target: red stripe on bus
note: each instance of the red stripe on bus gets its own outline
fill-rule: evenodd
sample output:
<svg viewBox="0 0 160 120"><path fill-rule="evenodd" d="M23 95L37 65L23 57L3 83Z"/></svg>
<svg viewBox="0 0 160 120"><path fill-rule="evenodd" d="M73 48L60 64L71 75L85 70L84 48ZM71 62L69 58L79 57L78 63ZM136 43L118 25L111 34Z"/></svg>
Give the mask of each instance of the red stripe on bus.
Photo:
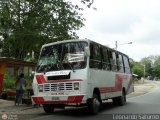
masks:
<svg viewBox="0 0 160 120"><path fill-rule="evenodd" d="M115 82L115 86L111 87L100 87L99 89L101 94L102 93L103 94L104 93L117 92L122 90L122 86L123 80L127 80L128 78L128 76L126 75L122 75L116 74ZM126 91L127 93L132 83L131 78L130 80L127 87L127 91Z"/></svg>
<svg viewBox="0 0 160 120"><path fill-rule="evenodd" d="M76 96L69 96L67 101L74 101Z"/></svg>
<svg viewBox="0 0 160 120"><path fill-rule="evenodd" d="M130 88L132 84L132 78L131 78L128 85L126 92L127 93L128 93Z"/></svg>
<svg viewBox="0 0 160 120"><path fill-rule="evenodd" d="M44 101L43 97L32 97L32 99L35 103L39 104L44 102Z"/></svg>
<svg viewBox="0 0 160 120"><path fill-rule="evenodd" d="M63 104L74 103L78 104L81 103L84 96L82 95L78 96L68 96L68 99L66 100L52 101L45 101L43 97L32 97L32 100L37 104Z"/></svg>
<svg viewBox="0 0 160 120"><path fill-rule="evenodd" d="M41 84L46 82L45 77L44 79L44 75L36 75L36 79L38 84Z"/></svg>
<svg viewBox="0 0 160 120"><path fill-rule="evenodd" d="M80 79L69 79L61 80L63 79L57 80L47 80L49 81L45 80L44 75L36 75L36 79L38 84L47 83L51 83L64 82L70 82L79 81L83 81Z"/></svg>
<svg viewBox="0 0 160 120"><path fill-rule="evenodd" d="M84 96L82 95L80 96L76 96L74 101L77 103L81 103Z"/></svg>

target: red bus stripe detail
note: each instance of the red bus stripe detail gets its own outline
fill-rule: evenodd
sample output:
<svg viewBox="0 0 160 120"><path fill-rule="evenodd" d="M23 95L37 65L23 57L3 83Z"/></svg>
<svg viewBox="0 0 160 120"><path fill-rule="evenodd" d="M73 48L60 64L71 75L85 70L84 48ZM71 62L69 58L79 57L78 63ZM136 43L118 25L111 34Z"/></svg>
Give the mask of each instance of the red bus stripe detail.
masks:
<svg viewBox="0 0 160 120"><path fill-rule="evenodd" d="M44 101L43 97L32 97L33 101L38 104L45 102Z"/></svg>
<svg viewBox="0 0 160 120"><path fill-rule="evenodd" d="M115 87L115 91L121 91L122 89L122 83L123 79L122 76L121 76L117 74L116 75Z"/></svg>
<svg viewBox="0 0 160 120"><path fill-rule="evenodd" d="M101 94L106 93L117 92L122 90L122 86L123 80L127 80L128 79L128 75L122 75L116 74L115 79L115 86L111 87L100 87L99 89ZM127 87L127 91L128 91L132 83L132 81L130 80Z"/></svg>
<svg viewBox="0 0 160 120"><path fill-rule="evenodd" d="M127 93L128 93L130 88L132 84L132 78L131 78L128 85L126 92Z"/></svg>
<svg viewBox="0 0 160 120"><path fill-rule="evenodd" d="M76 104L81 103L84 96L82 95L78 96L69 96L67 100L53 101L45 101L43 97L32 97L33 101L37 104L64 104L75 103Z"/></svg>
<svg viewBox="0 0 160 120"><path fill-rule="evenodd" d="M81 103L84 96L76 96L75 100L73 100L77 103Z"/></svg>
<svg viewBox="0 0 160 120"><path fill-rule="evenodd" d="M72 102L77 103L81 103L84 96L82 95L78 96L69 96L67 100L67 102L70 102L68 103Z"/></svg>
<svg viewBox="0 0 160 120"><path fill-rule="evenodd" d="M67 101L74 101L75 100L75 96L69 96Z"/></svg>
<svg viewBox="0 0 160 120"><path fill-rule="evenodd" d="M36 75L36 79L38 84L41 84L46 82L44 76L42 75Z"/></svg>
<svg viewBox="0 0 160 120"><path fill-rule="evenodd" d="M102 87L98 90L100 90L100 93L106 93L109 92L107 93L111 92L115 92L116 90L116 88L114 87Z"/></svg>
<svg viewBox="0 0 160 120"><path fill-rule="evenodd" d="M37 104L67 104L72 103L77 104L81 102L68 101L45 101L41 102L43 101L34 102Z"/></svg>
<svg viewBox="0 0 160 120"><path fill-rule="evenodd" d="M58 80L50 80L46 81L44 77L44 75L36 75L36 79L38 84L47 83L51 83L64 82L70 82L83 81L80 79L72 79Z"/></svg>

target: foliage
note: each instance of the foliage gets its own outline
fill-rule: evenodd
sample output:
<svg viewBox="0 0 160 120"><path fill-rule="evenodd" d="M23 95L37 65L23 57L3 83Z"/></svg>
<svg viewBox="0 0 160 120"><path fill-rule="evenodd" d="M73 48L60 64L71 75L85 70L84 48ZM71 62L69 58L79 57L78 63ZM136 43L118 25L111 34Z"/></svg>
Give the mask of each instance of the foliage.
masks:
<svg viewBox="0 0 160 120"><path fill-rule="evenodd" d="M94 0L82 0L80 1L88 6L86 7L89 7L89 9L94 2Z"/></svg>
<svg viewBox="0 0 160 120"><path fill-rule="evenodd" d="M160 79L160 56L156 56L155 61L153 65L152 72L153 72L153 76L154 76Z"/></svg>
<svg viewBox="0 0 160 120"><path fill-rule="evenodd" d="M153 75L152 70L152 66L154 63L156 57L154 56L150 56L142 58L142 61L141 59L140 64L145 65L145 72L146 76L148 76Z"/></svg>
<svg viewBox="0 0 160 120"><path fill-rule="evenodd" d="M5 73L3 83L3 89L15 89L15 85L16 77L7 73ZM25 76L26 83L25 87L26 85L26 89L30 89L32 87L33 75L29 76Z"/></svg>
<svg viewBox="0 0 160 120"><path fill-rule="evenodd" d="M26 82L25 87L25 91L23 97L24 98L28 98L29 97L30 98L32 96L28 96L28 90L31 89L32 89L32 83L34 75L33 74L30 76L26 76L25 78Z"/></svg>
<svg viewBox="0 0 160 120"><path fill-rule="evenodd" d="M144 68L145 70L145 77L149 76L153 76L153 78L160 79L160 56L150 56L142 58L140 62L135 62L133 59L131 63L132 72L135 74L139 75L139 77L143 77L144 75ZM145 64L145 68L144 66Z"/></svg>
<svg viewBox="0 0 160 120"><path fill-rule="evenodd" d="M3 83L3 89L2 87L3 90L10 89L15 89L15 84L16 78L14 76L10 75L7 73L5 73Z"/></svg>
<svg viewBox="0 0 160 120"><path fill-rule="evenodd" d="M32 84L33 78L35 76L32 75L30 76L25 77L26 83L26 89L31 89L32 88Z"/></svg>
<svg viewBox="0 0 160 120"><path fill-rule="evenodd" d="M26 59L27 54L32 52L33 50L36 58L38 58L39 52L42 45L46 43L64 40L67 39L76 38L78 37L75 32L77 30L83 26L84 24L83 25L84 18L82 18L82 14L81 13L83 9L78 6L79 5L74 5L73 6L71 2L67 2L64 0L2 0L4 1L0 1L0 34L3 38L0 43L3 49L3 56L10 57L14 57L20 59ZM86 0L82 0L82 3L88 3L87 6L90 7L93 2L94 1Z"/></svg>
<svg viewBox="0 0 160 120"><path fill-rule="evenodd" d="M144 72L142 64L141 66L139 62L132 61L131 64L132 68L131 66L132 72L132 73L137 74L139 79L144 76Z"/></svg>

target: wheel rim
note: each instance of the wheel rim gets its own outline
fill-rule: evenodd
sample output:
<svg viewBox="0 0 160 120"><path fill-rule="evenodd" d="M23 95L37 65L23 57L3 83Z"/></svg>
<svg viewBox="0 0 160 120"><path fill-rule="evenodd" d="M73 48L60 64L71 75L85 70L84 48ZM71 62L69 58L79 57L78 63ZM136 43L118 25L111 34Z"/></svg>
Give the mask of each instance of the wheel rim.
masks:
<svg viewBox="0 0 160 120"><path fill-rule="evenodd" d="M100 105L100 101L96 98L94 98L93 103L93 107L95 112L97 112L99 109Z"/></svg>

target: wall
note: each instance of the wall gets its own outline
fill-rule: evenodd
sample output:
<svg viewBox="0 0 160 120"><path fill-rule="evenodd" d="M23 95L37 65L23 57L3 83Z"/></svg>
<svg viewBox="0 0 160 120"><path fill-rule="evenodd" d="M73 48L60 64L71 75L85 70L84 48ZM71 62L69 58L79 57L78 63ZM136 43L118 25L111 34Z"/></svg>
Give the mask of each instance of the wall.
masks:
<svg viewBox="0 0 160 120"><path fill-rule="evenodd" d="M2 93L2 89L3 81L4 74L6 65L5 63L1 64L0 65L0 95Z"/></svg>

